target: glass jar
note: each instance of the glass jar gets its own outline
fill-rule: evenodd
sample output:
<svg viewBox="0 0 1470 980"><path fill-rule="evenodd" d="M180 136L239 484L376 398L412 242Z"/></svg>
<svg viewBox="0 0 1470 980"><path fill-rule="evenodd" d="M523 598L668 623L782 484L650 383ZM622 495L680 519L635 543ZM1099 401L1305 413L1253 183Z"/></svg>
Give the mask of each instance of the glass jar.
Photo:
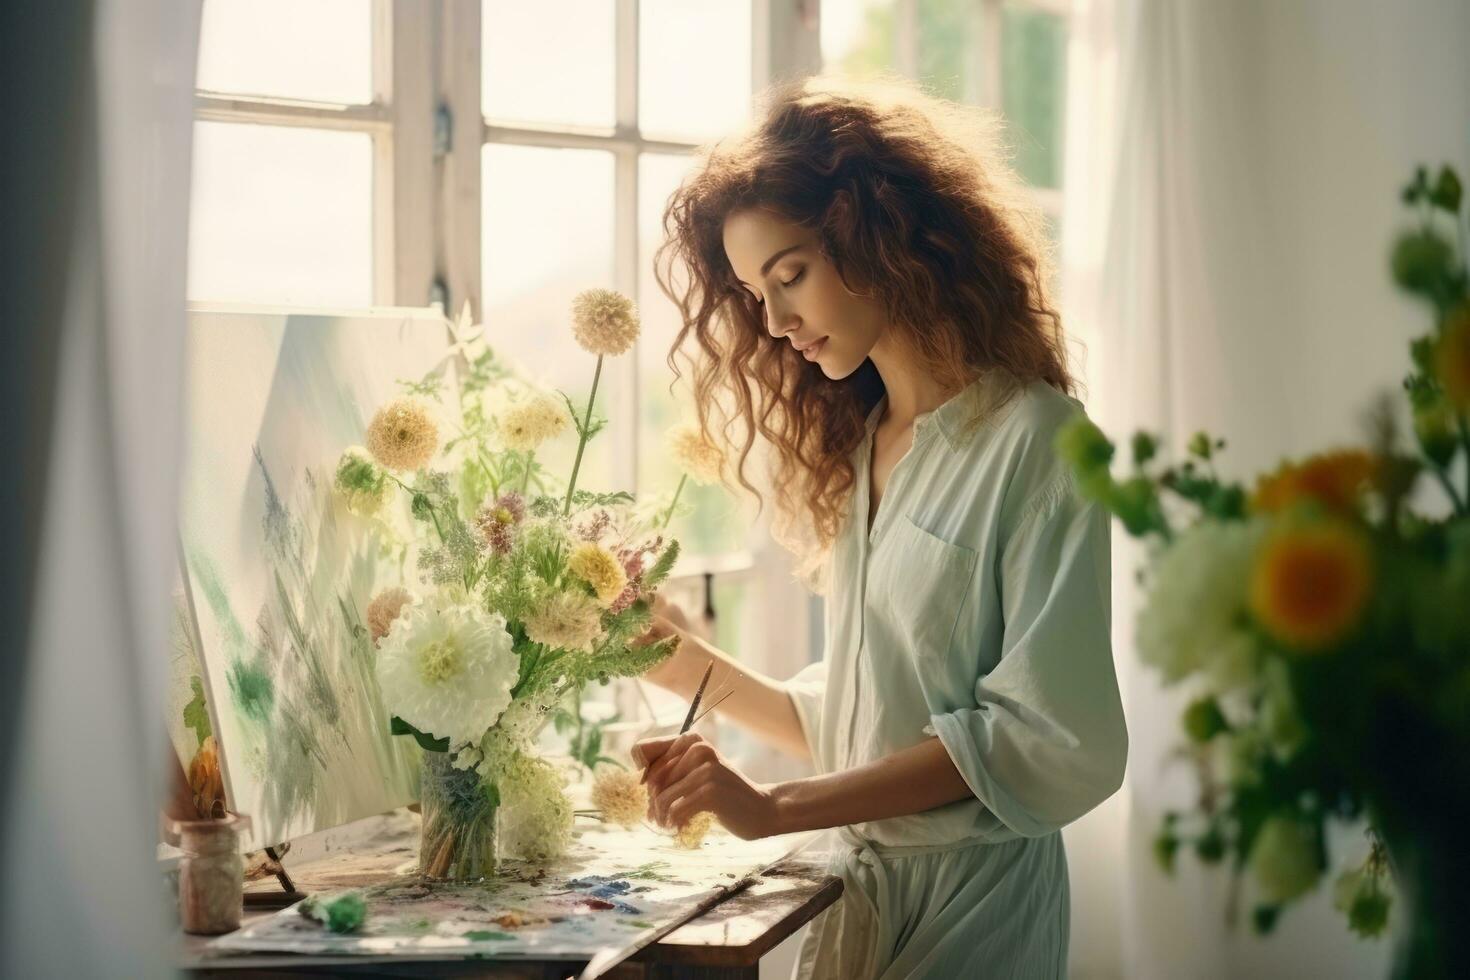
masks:
<svg viewBox="0 0 1470 980"><path fill-rule="evenodd" d="M421 784L421 830L419 864L421 874L431 879L455 881L475 881L493 875L497 867L496 845L498 807L494 792L473 768L459 770L452 766L448 753L427 751L424 756Z"/></svg>
<svg viewBox="0 0 1470 980"><path fill-rule="evenodd" d="M240 927L243 902L244 866L240 848L240 833L249 826L248 817L230 813L221 819L185 820L174 821L171 827L173 842L183 853L180 861L178 894L181 926L184 931L191 934L214 935L232 931Z"/></svg>

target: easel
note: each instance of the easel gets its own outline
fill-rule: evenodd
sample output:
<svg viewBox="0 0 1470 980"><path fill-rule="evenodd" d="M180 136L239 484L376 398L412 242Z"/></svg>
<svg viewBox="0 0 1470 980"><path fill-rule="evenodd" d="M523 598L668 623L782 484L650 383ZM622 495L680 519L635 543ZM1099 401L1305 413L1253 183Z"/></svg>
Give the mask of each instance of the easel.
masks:
<svg viewBox="0 0 1470 980"><path fill-rule="evenodd" d="M282 858L290 844L265 846L263 850L272 866L270 870L281 886L281 892L261 892L245 891L243 904L247 907L273 909L284 908L307 897L306 893L299 892L283 864Z"/></svg>

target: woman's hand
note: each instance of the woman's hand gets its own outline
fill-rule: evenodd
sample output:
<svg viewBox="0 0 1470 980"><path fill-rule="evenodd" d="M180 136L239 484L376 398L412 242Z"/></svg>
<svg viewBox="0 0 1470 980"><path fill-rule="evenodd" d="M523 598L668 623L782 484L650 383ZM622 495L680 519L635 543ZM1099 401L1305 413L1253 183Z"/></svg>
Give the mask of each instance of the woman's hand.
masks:
<svg viewBox="0 0 1470 980"><path fill-rule="evenodd" d="M776 796L773 787L753 783L731 765L701 736L692 732L676 736L646 739L635 744L632 751L633 761L644 767L650 798L648 816L661 827L679 828L700 811L711 811L722 825L738 837L749 840L782 833Z"/></svg>
<svg viewBox="0 0 1470 980"><path fill-rule="evenodd" d="M681 608L671 603L661 594L655 593L652 607L653 618L647 631L633 643L638 646L648 645L675 634L685 637L673 654L645 673L644 678L661 687L674 690L678 679L688 674L685 663L692 655L687 638L691 630L689 620Z"/></svg>

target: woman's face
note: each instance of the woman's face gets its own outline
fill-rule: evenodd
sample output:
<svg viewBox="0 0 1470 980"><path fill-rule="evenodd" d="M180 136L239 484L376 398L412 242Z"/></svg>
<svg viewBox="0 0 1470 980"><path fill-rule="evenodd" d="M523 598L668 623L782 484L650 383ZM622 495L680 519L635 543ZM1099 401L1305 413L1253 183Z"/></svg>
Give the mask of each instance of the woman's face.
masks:
<svg viewBox="0 0 1470 980"><path fill-rule="evenodd" d="M843 284L834 266L819 251L816 235L766 211L744 210L730 213L723 227L724 247L736 276L762 306L767 330L775 339L789 341L807 360L816 363L829 378L836 380L848 376L861 365L885 331L886 320L883 310L875 301L852 294Z"/></svg>

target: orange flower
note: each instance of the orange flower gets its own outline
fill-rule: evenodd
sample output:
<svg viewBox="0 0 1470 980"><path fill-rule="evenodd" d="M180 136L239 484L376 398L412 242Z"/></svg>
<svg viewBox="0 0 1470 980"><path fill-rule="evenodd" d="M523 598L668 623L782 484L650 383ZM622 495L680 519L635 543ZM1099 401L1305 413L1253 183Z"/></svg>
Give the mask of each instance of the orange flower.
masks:
<svg viewBox="0 0 1470 980"><path fill-rule="evenodd" d="M1318 652L1341 640L1359 623L1369 597L1372 575L1371 561L1366 542L1351 526L1338 522L1281 528L1268 537L1257 555L1250 583L1250 605L1253 615L1269 635L1286 646L1304 652Z"/></svg>
<svg viewBox="0 0 1470 980"><path fill-rule="evenodd" d="M1470 304L1460 308L1447 319L1435 353L1435 373L1449 401L1462 411L1470 410Z"/></svg>
<svg viewBox="0 0 1470 980"><path fill-rule="evenodd" d="M1264 476L1259 480L1251 501L1251 510L1260 513L1273 513L1285 510L1303 500L1315 501L1334 513L1347 516L1356 514L1360 498L1373 484L1378 464L1374 456L1362 450L1340 450L1314 456L1298 464L1284 463L1276 472Z"/></svg>

